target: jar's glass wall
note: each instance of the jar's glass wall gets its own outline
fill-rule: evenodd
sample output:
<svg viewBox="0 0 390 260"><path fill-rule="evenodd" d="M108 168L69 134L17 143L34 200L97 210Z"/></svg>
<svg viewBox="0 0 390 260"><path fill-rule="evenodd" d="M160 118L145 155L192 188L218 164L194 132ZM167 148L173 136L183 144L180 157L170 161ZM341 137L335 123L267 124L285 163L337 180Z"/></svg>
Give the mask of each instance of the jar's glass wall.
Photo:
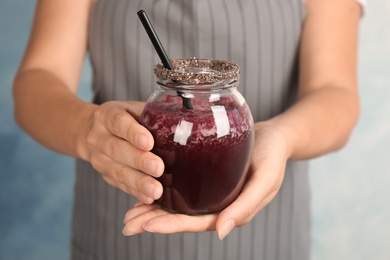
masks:
<svg viewBox="0 0 390 260"><path fill-rule="evenodd" d="M238 195L244 183L253 143L253 120L249 108L241 94L237 90L238 81L223 81L210 84L204 83L187 85L176 81L172 84L162 84L160 78L158 86L153 94L149 99L141 116L141 122L153 135L155 142L153 152L162 158L165 164L165 172L159 180L163 186L163 194L158 202L162 207L171 211L189 214L199 214L217 212L229 205ZM183 95L189 99L192 105L192 109L185 108L182 102Z"/></svg>

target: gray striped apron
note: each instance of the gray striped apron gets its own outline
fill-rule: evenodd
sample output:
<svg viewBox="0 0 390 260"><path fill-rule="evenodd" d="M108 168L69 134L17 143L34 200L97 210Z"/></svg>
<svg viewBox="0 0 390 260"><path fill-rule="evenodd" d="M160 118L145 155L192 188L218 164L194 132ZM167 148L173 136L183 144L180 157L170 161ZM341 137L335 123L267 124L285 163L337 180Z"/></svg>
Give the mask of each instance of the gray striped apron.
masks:
<svg viewBox="0 0 390 260"><path fill-rule="evenodd" d="M112 0L97 0L90 19L89 50L93 73L94 102L98 104L110 100L146 100L155 87L152 68L159 60L135 13L140 9L146 10L171 58L186 58L190 57L226 59L241 65L240 90L246 98L256 121L267 119L281 112L294 102L297 90L298 50L301 28L305 13L301 0ZM185 260L247 259L280 260L307 260L310 255L310 196L307 162L288 162L282 187L276 198L248 224L241 228L237 228L222 241L212 232L165 235L148 233L127 237L122 235L124 213L137 201L133 197L105 183L98 173L86 162L77 160L73 219L72 250L72 259L94 259Z"/></svg>

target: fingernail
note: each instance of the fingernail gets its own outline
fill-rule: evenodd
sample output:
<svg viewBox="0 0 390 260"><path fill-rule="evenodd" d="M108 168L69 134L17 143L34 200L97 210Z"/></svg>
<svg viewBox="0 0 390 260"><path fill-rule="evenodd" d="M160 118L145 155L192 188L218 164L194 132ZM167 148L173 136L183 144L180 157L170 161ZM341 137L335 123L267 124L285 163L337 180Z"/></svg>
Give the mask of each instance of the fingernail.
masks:
<svg viewBox="0 0 390 260"><path fill-rule="evenodd" d="M146 172L154 176L154 174L155 176L158 170L158 163L154 160L149 160L151 159L147 160L146 160L145 164Z"/></svg>
<svg viewBox="0 0 390 260"><path fill-rule="evenodd" d="M152 198L157 199L156 196L156 189L155 185L154 185L151 183L145 183L143 187L144 192L148 197Z"/></svg>
<svg viewBox="0 0 390 260"><path fill-rule="evenodd" d="M147 150L149 150L149 142L147 136L143 134L138 134L136 137L136 142L138 146L142 149Z"/></svg>
<svg viewBox="0 0 390 260"><path fill-rule="evenodd" d="M143 203L148 204L152 204L154 201L154 199L150 197L148 197L148 196L144 194L140 194L140 197L139 198Z"/></svg>
<svg viewBox="0 0 390 260"><path fill-rule="evenodd" d="M146 224L144 224L143 227L144 230L148 232L153 233L155 232L151 227Z"/></svg>
<svg viewBox="0 0 390 260"><path fill-rule="evenodd" d="M123 227L122 233L124 236L128 236L133 235L129 232L124 228Z"/></svg>
<svg viewBox="0 0 390 260"><path fill-rule="evenodd" d="M235 226L234 220L230 219L231 220L226 221L222 226L219 232L218 233L219 239L222 240L232 231Z"/></svg>

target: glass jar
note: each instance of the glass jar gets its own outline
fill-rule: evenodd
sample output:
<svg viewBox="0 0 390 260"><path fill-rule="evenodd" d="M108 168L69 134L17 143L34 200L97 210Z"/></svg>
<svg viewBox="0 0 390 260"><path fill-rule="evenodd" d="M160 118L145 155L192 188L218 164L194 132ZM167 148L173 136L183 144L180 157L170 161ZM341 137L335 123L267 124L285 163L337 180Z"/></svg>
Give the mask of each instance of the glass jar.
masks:
<svg viewBox="0 0 390 260"><path fill-rule="evenodd" d="M163 187L163 195L156 203L168 211L189 214L205 214L218 212L222 210L235 200L242 188L245 181L254 138L253 119L249 108L243 97L237 89L239 76L239 66L223 60L203 60L193 59L172 60L173 71L164 68L162 64L157 64L154 69L156 76L157 87L148 100L139 122L148 129L153 135L155 142L152 152L161 157L165 165L164 174L158 179Z"/></svg>

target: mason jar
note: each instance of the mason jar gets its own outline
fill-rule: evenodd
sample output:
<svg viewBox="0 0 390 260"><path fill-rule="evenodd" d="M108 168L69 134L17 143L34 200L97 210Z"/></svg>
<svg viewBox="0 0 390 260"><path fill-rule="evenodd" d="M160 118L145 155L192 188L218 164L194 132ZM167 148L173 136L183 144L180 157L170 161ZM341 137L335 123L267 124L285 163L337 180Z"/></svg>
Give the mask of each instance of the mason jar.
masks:
<svg viewBox="0 0 390 260"><path fill-rule="evenodd" d="M156 77L156 89L149 98L140 119L140 123L152 133L155 142L152 152L161 157L165 165L164 174L158 179L163 187L163 193L160 199L155 202L168 211L187 214L207 214L221 211L236 199L243 187L246 177L254 139L253 120L250 110L245 100L237 89L240 70L238 65L223 60L192 59L171 60L174 70L168 70L161 64L155 65L154 70Z"/></svg>

